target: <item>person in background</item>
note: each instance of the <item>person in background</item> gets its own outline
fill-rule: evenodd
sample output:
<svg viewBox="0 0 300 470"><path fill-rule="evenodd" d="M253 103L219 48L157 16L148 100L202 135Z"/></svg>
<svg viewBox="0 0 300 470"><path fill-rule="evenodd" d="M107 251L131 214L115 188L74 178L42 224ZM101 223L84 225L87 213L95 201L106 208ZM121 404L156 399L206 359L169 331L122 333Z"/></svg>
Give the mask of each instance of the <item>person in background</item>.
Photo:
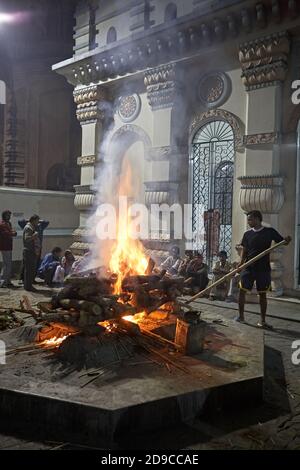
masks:
<svg viewBox="0 0 300 470"><path fill-rule="evenodd" d="M45 281L45 283L49 286L51 286L55 272L58 266L60 266L61 262L62 249L59 247L54 247L51 252L51 253L46 254L42 261L38 270L38 276Z"/></svg>
<svg viewBox="0 0 300 470"><path fill-rule="evenodd" d="M2 219L0 223L0 249L2 256L3 264L1 276L2 280L0 286L4 288L15 287L11 281L12 271L12 259L13 239L17 234L17 232L13 230L10 220L11 216L11 211L5 210L2 214Z"/></svg>
<svg viewBox="0 0 300 470"><path fill-rule="evenodd" d="M182 260L180 257L180 251L178 246L174 246L169 250L169 255L163 263L161 263L160 268L161 271L166 270L167 274L171 275L177 275L179 269L182 262Z"/></svg>
<svg viewBox="0 0 300 470"><path fill-rule="evenodd" d="M192 259L193 257L193 251L191 250L186 250L185 253L184 257L181 262L178 270L178 274L181 276L186 277L186 274L187 266Z"/></svg>
<svg viewBox="0 0 300 470"><path fill-rule="evenodd" d="M206 288L209 282L208 275L208 266L203 261L203 257L202 253L198 252L194 258L187 264L186 272L186 276L193 291L194 294Z"/></svg>
<svg viewBox="0 0 300 470"><path fill-rule="evenodd" d="M72 269L73 263L75 262L75 258L71 250L66 250L59 266L56 267L55 273L52 280L53 284L63 284L64 280L64 278L70 274Z"/></svg>
<svg viewBox="0 0 300 470"><path fill-rule="evenodd" d="M37 230L39 221L39 216L35 214L36 215L31 216L28 223L25 226L23 232L23 258L24 280L24 289L28 291L34 291L33 284L35 278L37 261L40 254L41 248L39 234Z"/></svg>
<svg viewBox="0 0 300 470"><path fill-rule="evenodd" d="M240 273L236 273L235 276L230 279L228 295L227 294L226 302L236 302L238 301L239 293L239 289ZM234 261L232 264L232 270L237 269L240 263L242 253L243 249L242 245L240 243L235 246L235 249L239 257L239 261Z"/></svg>
<svg viewBox="0 0 300 470"><path fill-rule="evenodd" d="M37 231L39 235L41 249L38 257L36 269L36 275L40 265L41 259L42 248L44 231L48 226L49 225L49 221L43 220L39 220ZM28 222L28 220L23 219L18 221L18 224L22 230L23 230L25 226ZM22 281L23 279L23 266L22 268L20 278Z"/></svg>
<svg viewBox="0 0 300 470"><path fill-rule="evenodd" d="M232 267L230 263L227 260L227 252L223 250L218 253L218 260L215 264L212 271L213 275L212 283L213 283L220 279L231 271ZM217 286L211 289L209 299L212 300L225 300L227 296L229 288L229 280L225 281Z"/></svg>

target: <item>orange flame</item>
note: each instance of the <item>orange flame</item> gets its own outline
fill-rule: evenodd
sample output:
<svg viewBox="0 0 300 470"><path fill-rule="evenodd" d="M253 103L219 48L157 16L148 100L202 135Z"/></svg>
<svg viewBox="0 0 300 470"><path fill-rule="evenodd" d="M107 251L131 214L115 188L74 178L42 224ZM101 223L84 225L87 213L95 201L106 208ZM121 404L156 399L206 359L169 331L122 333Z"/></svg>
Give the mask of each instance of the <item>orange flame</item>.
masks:
<svg viewBox="0 0 300 470"><path fill-rule="evenodd" d="M110 271L117 275L117 280L115 284L114 293L116 294L120 294L123 279L130 275L140 275L144 274L147 268L148 262L147 258L144 253L144 249L142 243L138 240L133 238L130 229L130 217L129 210L127 207L127 217L123 218L119 217L118 224L117 242L113 248L110 263ZM131 199L131 194L134 184L129 165L127 165L124 170L125 175L122 178L119 189L119 196L126 195L130 202Z"/></svg>
<svg viewBox="0 0 300 470"><path fill-rule="evenodd" d="M67 335L59 337L53 337L49 339L45 340L39 344L41 345L39 346L46 346L44 347L51 346L57 347L71 334L67 334Z"/></svg>

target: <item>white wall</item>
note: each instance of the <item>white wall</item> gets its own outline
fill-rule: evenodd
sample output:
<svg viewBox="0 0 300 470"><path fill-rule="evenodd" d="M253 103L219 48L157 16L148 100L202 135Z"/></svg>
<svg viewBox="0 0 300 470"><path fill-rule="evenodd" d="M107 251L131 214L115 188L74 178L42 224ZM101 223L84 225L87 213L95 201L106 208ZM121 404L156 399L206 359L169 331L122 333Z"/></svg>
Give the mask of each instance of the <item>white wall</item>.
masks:
<svg viewBox="0 0 300 470"><path fill-rule="evenodd" d="M38 214L41 219L48 220L50 223L44 233L43 250L43 254L49 251L55 246L61 246L62 250L68 248L72 242L72 231L79 226L79 213L73 204L74 198L74 194L72 193L14 188L6 187L0 187L0 212L9 209L12 213L11 221L14 229L19 233L14 240L13 261L22 260L22 231L18 225L18 220L29 217L34 214Z"/></svg>

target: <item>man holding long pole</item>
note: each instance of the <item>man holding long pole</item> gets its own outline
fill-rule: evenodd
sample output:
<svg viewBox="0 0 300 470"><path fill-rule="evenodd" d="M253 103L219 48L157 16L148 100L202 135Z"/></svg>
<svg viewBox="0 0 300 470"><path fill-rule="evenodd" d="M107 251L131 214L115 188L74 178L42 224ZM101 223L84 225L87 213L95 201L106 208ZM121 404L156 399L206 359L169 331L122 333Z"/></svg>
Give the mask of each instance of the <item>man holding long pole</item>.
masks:
<svg viewBox="0 0 300 470"><path fill-rule="evenodd" d="M273 328L266 322L267 302L267 298L266 293L271 289L271 271L269 254L267 254L245 268L241 271L239 302L239 316L236 321L244 322L244 310L246 293L252 290L254 281L259 295L261 315L261 320L257 325L264 328ZM262 226L262 215L260 211L253 210L247 214L247 219L250 229L244 233L241 244L243 248L240 266L269 248L273 241L278 243L284 240L288 244L291 240L291 236L283 237L273 228Z"/></svg>

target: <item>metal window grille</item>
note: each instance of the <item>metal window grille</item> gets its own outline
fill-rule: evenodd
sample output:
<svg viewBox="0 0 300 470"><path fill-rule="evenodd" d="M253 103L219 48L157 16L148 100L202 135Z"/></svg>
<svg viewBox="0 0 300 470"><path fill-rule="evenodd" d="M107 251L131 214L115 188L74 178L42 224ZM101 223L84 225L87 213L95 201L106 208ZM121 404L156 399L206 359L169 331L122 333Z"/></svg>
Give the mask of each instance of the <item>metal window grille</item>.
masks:
<svg viewBox="0 0 300 470"><path fill-rule="evenodd" d="M191 175L192 228L194 234L193 249L202 251L207 263L211 266L213 258L219 250L226 250L230 257L231 251L232 221L232 206L234 159L234 138L231 126L226 121L212 121L201 128L196 134L192 143L192 152L190 161Z"/></svg>

